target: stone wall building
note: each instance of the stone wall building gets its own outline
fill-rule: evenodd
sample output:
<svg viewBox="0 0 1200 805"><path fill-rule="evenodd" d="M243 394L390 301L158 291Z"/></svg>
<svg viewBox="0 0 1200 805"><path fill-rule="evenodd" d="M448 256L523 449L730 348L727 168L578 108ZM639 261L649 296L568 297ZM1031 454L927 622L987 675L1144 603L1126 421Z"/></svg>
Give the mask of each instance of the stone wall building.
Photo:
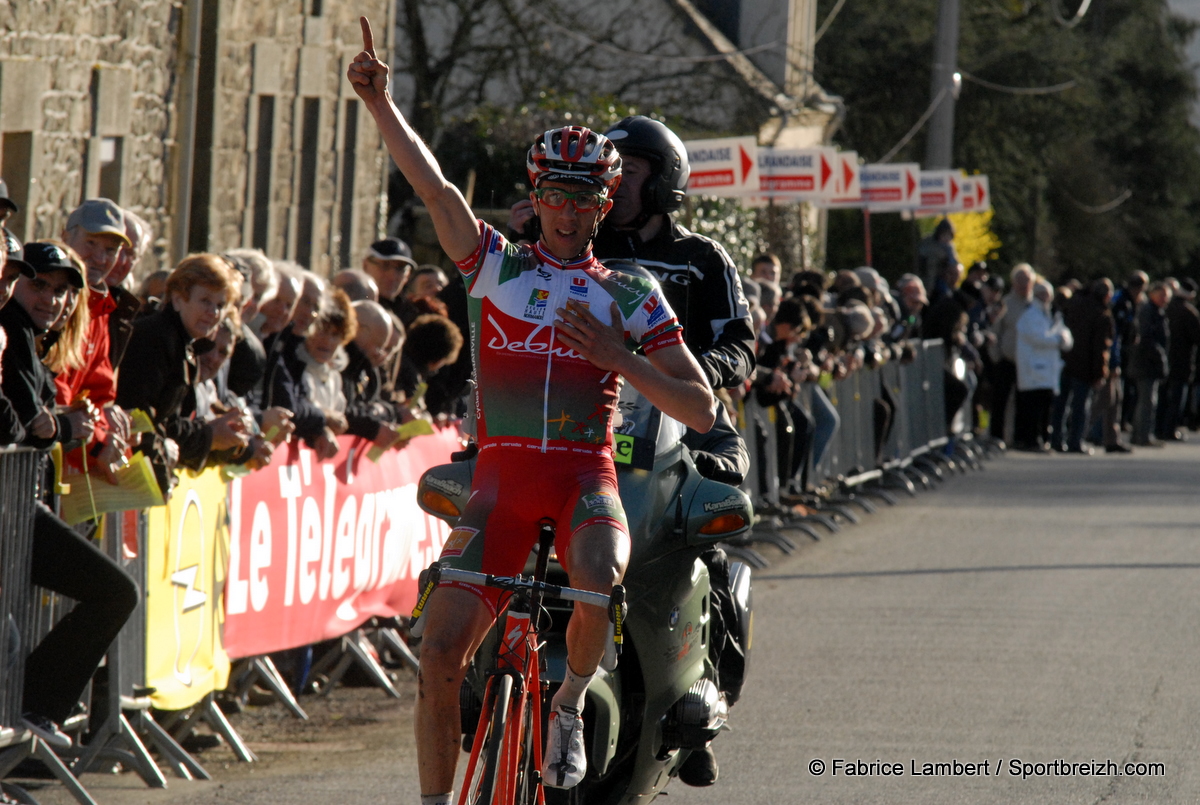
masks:
<svg viewBox="0 0 1200 805"><path fill-rule="evenodd" d="M362 0L354 4L311 0L0 0L0 172L23 212L8 223L24 240L58 236L68 212L84 198L105 195L145 217L155 227L156 246L138 272L170 265L189 251L218 251L241 246L261 246L270 256L292 258L323 273L357 259L381 231L387 163L376 131L344 76L346 63L361 49L359 13L376 20L377 48L386 59L395 12L391 0Z"/></svg>

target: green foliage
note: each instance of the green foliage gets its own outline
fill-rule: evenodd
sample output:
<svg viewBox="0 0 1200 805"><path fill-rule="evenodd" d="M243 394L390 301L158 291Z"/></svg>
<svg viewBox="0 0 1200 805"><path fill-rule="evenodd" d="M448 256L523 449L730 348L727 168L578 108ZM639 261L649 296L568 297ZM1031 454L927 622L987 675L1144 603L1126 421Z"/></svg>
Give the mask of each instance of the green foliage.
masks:
<svg viewBox="0 0 1200 805"><path fill-rule="evenodd" d="M766 218L766 210L745 209L738 199L690 198L683 214L682 223L693 231L711 238L726 248L736 265L747 270L753 257L767 249L767 243L763 236L764 227L760 225L760 218Z"/></svg>
<svg viewBox="0 0 1200 805"><path fill-rule="evenodd" d="M527 195L529 190L525 167L526 154L533 140L547 129L568 124L583 125L601 131L624 116L638 113L634 107L618 105L612 97L583 97L543 90L536 101L512 110L490 105L480 105L468 117L451 122L434 153L448 179L461 188L467 187L469 173L474 169L476 176L473 203L483 208L504 209Z"/></svg>
<svg viewBox="0 0 1200 805"><path fill-rule="evenodd" d="M1200 270L1200 134L1187 119L1197 89L1183 50L1195 26L1169 14L1164 0L1108 0L1094 4L1082 24L1068 31L1054 21L1051 0L961 0L959 67L968 76L956 106L955 159L956 166L989 174L995 212L991 228L1001 241L1000 268L1028 259L1052 279L1105 275L1119 278L1138 268L1157 276ZM886 4L848 3L818 45L816 74L823 87L845 97L849 113L837 139L873 162L891 149L927 108L937 4L924 0L894 0ZM912 265L915 237L875 238L876 264ZM1044 87L1074 80L1075 87L1059 93L1036 95L1002 93L970 81L971 76L1008 87ZM922 161L925 137L918 135L895 157L895 161ZM855 227L831 216L829 233L849 234ZM836 0L820 0L818 17L828 12ZM830 242L831 257L843 248ZM860 215L855 236L861 242Z"/></svg>

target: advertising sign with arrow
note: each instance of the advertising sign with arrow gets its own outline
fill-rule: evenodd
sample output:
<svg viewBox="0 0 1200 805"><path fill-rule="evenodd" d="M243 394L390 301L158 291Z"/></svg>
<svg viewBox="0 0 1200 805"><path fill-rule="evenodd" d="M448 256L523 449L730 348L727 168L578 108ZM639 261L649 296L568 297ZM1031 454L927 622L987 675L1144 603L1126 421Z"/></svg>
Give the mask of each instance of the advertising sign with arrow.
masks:
<svg viewBox="0 0 1200 805"><path fill-rule="evenodd" d="M688 141L685 144L691 169L688 192L694 195L725 197L740 197L757 194L760 188L758 161L758 148L755 136Z"/></svg>
<svg viewBox="0 0 1200 805"><path fill-rule="evenodd" d="M896 164L876 164L864 165L860 172L863 199L871 212L891 212L917 209L920 201L919 193L921 169L918 163L900 163Z"/></svg>
<svg viewBox="0 0 1200 805"><path fill-rule="evenodd" d="M818 206L833 208L855 208L864 206L861 181L861 166L859 165L857 151L843 151L837 153L834 163L834 172L832 193L819 202Z"/></svg>
<svg viewBox="0 0 1200 805"><path fill-rule="evenodd" d="M938 170L936 171L922 171L920 177L920 209L942 213L963 211L963 190L962 185L964 178L960 170Z"/></svg>
<svg viewBox="0 0 1200 805"><path fill-rule="evenodd" d="M793 149L770 148L764 147L758 149L758 162L761 196L792 201L816 201L833 194L837 156L836 149L829 147L817 147Z"/></svg>
<svg viewBox="0 0 1200 805"><path fill-rule="evenodd" d="M963 179L962 186L963 211L983 212L991 208L991 197L988 177L984 175L973 175Z"/></svg>
<svg viewBox="0 0 1200 805"><path fill-rule="evenodd" d="M200 473L185 471L168 504L148 509L146 599L147 634L146 649L146 684L156 689L152 699L156 708L178 710L193 706L209 693L226 687L231 665L223 644L220 604L225 578L225 558L228 554L226 487L218 468L209 468Z"/></svg>

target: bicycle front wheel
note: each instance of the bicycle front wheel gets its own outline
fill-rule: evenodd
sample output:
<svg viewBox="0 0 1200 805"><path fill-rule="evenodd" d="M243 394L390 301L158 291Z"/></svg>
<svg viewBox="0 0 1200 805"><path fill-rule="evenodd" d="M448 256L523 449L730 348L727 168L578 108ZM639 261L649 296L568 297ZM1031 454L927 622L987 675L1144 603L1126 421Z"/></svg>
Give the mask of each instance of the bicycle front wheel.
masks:
<svg viewBox="0 0 1200 805"><path fill-rule="evenodd" d="M511 676L504 674L495 677L493 690L494 694L493 705L488 723L479 727L486 730L484 744L480 752L483 765L478 776L479 784L474 794L468 801L474 805L501 805L494 800L501 768L508 716L511 704L513 680Z"/></svg>
<svg viewBox="0 0 1200 805"><path fill-rule="evenodd" d="M521 728L518 732L520 736L520 746L518 752L518 763L514 805L537 805L540 786L540 771L534 760L540 757L540 752L535 752L534 708L533 693L528 693L524 699L523 711L518 715Z"/></svg>

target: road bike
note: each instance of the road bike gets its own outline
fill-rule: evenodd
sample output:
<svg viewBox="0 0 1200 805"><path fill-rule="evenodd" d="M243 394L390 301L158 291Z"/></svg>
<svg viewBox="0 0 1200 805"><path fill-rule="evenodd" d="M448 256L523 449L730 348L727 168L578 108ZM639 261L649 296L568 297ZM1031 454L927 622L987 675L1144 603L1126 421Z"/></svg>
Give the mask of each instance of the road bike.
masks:
<svg viewBox="0 0 1200 805"><path fill-rule="evenodd" d="M539 522L538 552L533 575L507 577L456 569L435 562L422 575L420 596L413 612L414 623L419 619L434 589L443 581L489 586L509 593L496 622L496 647L491 668L486 672L486 681L473 738L458 805L545 805L541 776L543 745L543 709L550 685L543 677L547 665L540 654L544 644L538 633L551 622L543 602L546 597L607 608L610 616L613 654L619 657L623 642L626 609L624 588L617 584L610 595L547 583L545 579L556 528L551 519ZM470 725L464 723L464 735L472 735ZM472 702L465 702L464 713L470 714Z"/></svg>

